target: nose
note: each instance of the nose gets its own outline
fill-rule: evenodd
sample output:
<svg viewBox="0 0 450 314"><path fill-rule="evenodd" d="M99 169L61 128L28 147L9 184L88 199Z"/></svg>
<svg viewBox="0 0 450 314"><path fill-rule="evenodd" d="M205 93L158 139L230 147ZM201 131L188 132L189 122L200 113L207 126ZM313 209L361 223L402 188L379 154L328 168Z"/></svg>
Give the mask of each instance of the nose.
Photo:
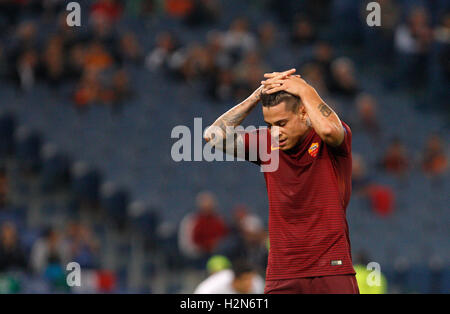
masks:
<svg viewBox="0 0 450 314"><path fill-rule="evenodd" d="M276 141L278 141L280 136L280 132L279 127L275 126L273 126L270 130L272 139Z"/></svg>

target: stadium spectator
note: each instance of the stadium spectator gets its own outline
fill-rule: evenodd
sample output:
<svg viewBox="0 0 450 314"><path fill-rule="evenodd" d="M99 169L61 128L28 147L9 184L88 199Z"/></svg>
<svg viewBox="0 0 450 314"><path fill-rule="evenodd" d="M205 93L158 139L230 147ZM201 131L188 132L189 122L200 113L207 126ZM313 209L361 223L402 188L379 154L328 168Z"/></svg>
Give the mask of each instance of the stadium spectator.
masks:
<svg viewBox="0 0 450 314"><path fill-rule="evenodd" d="M404 175L408 170L410 165L409 165L407 153L406 148L403 143L399 138L396 138L391 141L391 143L387 149L384 156L382 160L382 168L389 173L400 176Z"/></svg>
<svg viewBox="0 0 450 314"><path fill-rule="evenodd" d="M258 26L258 32L259 50L263 54L265 55L266 53L275 49L278 38L278 31L277 27L274 23L270 22L264 22Z"/></svg>
<svg viewBox="0 0 450 314"><path fill-rule="evenodd" d="M72 222L67 225L67 235L65 240L69 248L69 260L79 263L81 268L86 268L88 269L97 268L99 264L99 243L97 239L92 232L90 228L86 225L82 224L78 222Z"/></svg>
<svg viewBox="0 0 450 314"><path fill-rule="evenodd" d="M393 189L389 186L375 183L371 183L366 189L366 193L370 202L372 211L378 215L382 217L388 216L394 211L395 207L395 197Z"/></svg>
<svg viewBox="0 0 450 314"><path fill-rule="evenodd" d="M415 7L409 12L406 23L401 24L397 27L395 41L398 52L403 55L419 55L424 54L428 51L431 39L432 41L431 30L428 18L428 13L424 7Z"/></svg>
<svg viewBox="0 0 450 314"><path fill-rule="evenodd" d="M165 12L170 16L178 18L184 18L188 16L192 11L194 7L194 1L192 0L164 0L164 4Z"/></svg>
<svg viewBox="0 0 450 314"><path fill-rule="evenodd" d="M214 195L210 192L205 191L198 194L196 199L197 209L195 213L188 214L180 226L180 247L185 255L193 257L203 257L214 253L228 232L228 228L224 220L217 212L217 201Z"/></svg>
<svg viewBox="0 0 450 314"><path fill-rule="evenodd" d="M87 34L83 34L82 39L87 43L95 41L102 43L108 50L113 50L117 45L118 35L117 37L116 29L114 26L115 24L111 22L108 18L103 15L95 15L91 17L89 26Z"/></svg>
<svg viewBox="0 0 450 314"><path fill-rule="evenodd" d="M311 61L319 66L324 76L324 78L327 84L327 88L329 88L332 78L331 69L331 65L334 59L334 50L330 43L323 41L319 41L314 45L313 50L313 55Z"/></svg>
<svg viewBox="0 0 450 314"><path fill-rule="evenodd" d="M245 53L249 51L254 51L257 47L257 39L255 35L250 32L248 19L242 17L240 18L236 18L231 24L228 30L223 35L223 43L224 47L233 57L235 61L240 60Z"/></svg>
<svg viewBox="0 0 450 314"><path fill-rule="evenodd" d="M235 89L236 86L234 73L229 69L221 69L216 72L213 78L210 82L209 92L212 98L217 101L226 103L231 101L234 99Z"/></svg>
<svg viewBox="0 0 450 314"><path fill-rule="evenodd" d="M83 75L74 92L73 97L74 102L76 107L80 113L85 111L89 105L91 105L99 101L100 94L101 90L101 85L98 76L98 72L94 70L85 70Z"/></svg>
<svg viewBox="0 0 450 314"><path fill-rule="evenodd" d="M314 86L315 86L318 91L319 92L324 95L328 95L329 93L327 86L327 83L323 68L318 64L314 62L308 62L302 66L300 73L302 73L302 77L307 81Z"/></svg>
<svg viewBox="0 0 450 314"><path fill-rule="evenodd" d="M358 115L357 121L355 123L359 129L363 130L369 134L373 139L378 139L380 135L380 128L378 120L377 111L378 105L375 98L371 95L367 93L360 93L356 99L356 108Z"/></svg>
<svg viewBox="0 0 450 314"><path fill-rule="evenodd" d="M213 59L214 67L220 69L224 69L228 68L232 66L232 61L230 56L225 50L223 43L223 33L217 30L212 30L207 33L207 37L206 48L212 59Z"/></svg>
<svg viewBox="0 0 450 314"><path fill-rule="evenodd" d="M28 49L37 50L38 48L38 37L37 39L38 25L34 22L26 20L18 25L13 35L12 42L11 52L11 56L13 59L13 63L15 63L17 56L21 54L24 51Z"/></svg>
<svg viewBox="0 0 450 314"><path fill-rule="evenodd" d="M424 172L428 175L432 177L438 176L446 172L448 168L448 160L443 144L442 138L435 134L428 138L424 148L422 160L422 168Z"/></svg>
<svg viewBox="0 0 450 314"><path fill-rule="evenodd" d="M315 28L308 18L304 15L298 15L295 19L292 27L291 36L291 42L295 45L301 47L310 45L316 42L317 38L317 33Z"/></svg>
<svg viewBox="0 0 450 314"><path fill-rule="evenodd" d="M31 90L35 84L37 79L38 55L36 51L31 49L27 50L20 54L15 68L14 78L20 90L25 92Z"/></svg>
<svg viewBox="0 0 450 314"><path fill-rule="evenodd" d="M17 270L26 270L27 265L25 253L24 249L21 244L19 240L17 230L15 225L11 222L5 222L1 225L0 232L0 272L3 272Z"/></svg>
<svg viewBox="0 0 450 314"><path fill-rule="evenodd" d="M67 63L66 68L67 66L66 77L68 80L79 81L83 75L84 69L85 51L85 47L81 43L77 43L72 46L68 49Z"/></svg>
<svg viewBox="0 0 450 314"><path fill-rule="evenodd" d="M128 63L138 65L142 62L143 58L143 54L142 49L134 33L129 31L124 34L120 37L119 46L117 49L117 54L116 58L118 59L120 64Z"/></svg>
<svg viewBox="0 0 450 314"><path fill-rule="evenodd" d="M173 54L179 47L179 45L173 34L167 31L165 31L156 35L156 42L155 47L146 57L145 63L147 68L152 71L155 71L162 68L163 69L169 70L169 63Z"/></svg>
<svg viewBox="0 0 450 314"><path fill-rule="evenodd" d="M207 93L215 100L225 102L230 101L233 99L236 82L235 75L232 68L233 64L232 60L229 54L224 50L222 38L222 33L216 30L213 30L207 33L207 40L206 47L208 54L212 57L211 80L209 80Z"/></svg>
<svg viewBox="0 0 450 314"><path fill-rule="evenodd" d="M216 213L217 203L214 195L207 192L197 195L197 203L198 211L194 219L193 233L192 235L194 243L199 247L202 252L208 253L212 253L223 238L227 234L228 230L224 220Z"/></svg>
<svg viewBox="0 0 450 314"><path fill-rule="evenodd" d="M414 88L415 87L423 87L423 78L426 74L426 70L427 60L433 36L429 21L428 13L424 7L415 7L409 12L406 23L400 24L395 31L395 46L397 53L397 64L399 76L396 81L396 84L404 82L406 87Z"/></svg>
<svg viewBox="0 0 450 314"><path fill-rule="evenodd" d="M112 56L103 44L99 41L92 41L86 48L86 53L84 57L84 65L86 70L90 70L99 71L107 70L109 68L113 65L114 60Z"/></svg>
<svg viewBox="0 0 450 314"><path fill-rule="evenodd" d="M366 197L367 189L371 182L371 180L367 172L367 166L365 161L362 155L357 153L352 153L352 190L357 194L364 196Z"/></svg>
<svg viewBox="0 0 450 314"><path fill-rule="evenodd" d="M61 233L53 228L49 228L43 232L43 234L33 245L30 256L30 265L32 270L37 274L43 274L47 271L48 267L56 267L63 268L69 261L69 253L67 243L64 242Z"/></svg>
<svg viewBox="0 0 450 314"><path fill-rule="evenodd" d="M352 98L356 96L360 89L359 84L357 80L355 71L356 71L354 63L349 58L345 57L340 57L332 62L331 67L331 80L329 85L329 89L331 93L339 96L344 96Z"/></svg>
<svg viewBox="0 0 450 314"><path fill-rule="evenodd" d="M259 53L255 49L247 52L241 62L238 63L234 68L234 72L236 81L239 87L235 95L235 99L243 99L252 91L259 87L261 78L269 69L267 65L263 61Z"/></svg>
<svg viewBox="0 0 450 314"><path fill-rule="evenodd" d="M228 242L227 255L232 259L244 259L250 262L264 272L267 256L267 251L266 242L268 236L261 219L255 214L250 212L247 206L242 204L240 205L236 205L233 209L233 222L230 227L231 230L225 242Z"/></svg>
<svg viewBox="0 0 450 314"><path fill-rule="evenodd" d="M108 105L112 108L112 113L120 113L126 100L130 99L133 93L132 93L129 82L129 78L125 70L122 69L115 72L112 77L112 81L109 86L105 86L102 90L101 96L102 102Z"/></svg>
<svg viewBox="0 0 450 314"><path fill-rule="evenodd" d="M367 166L363 156L357 153L353 153L352 158L352 191L363 198L367 201L372 212L382 217L389 215L394 210L395 200L394 190L391 187L377 183L371 178L367 172Z"/></svg>
<svg viewBox="0 0 450 314"><path fill-rule="evenodd" d="M61 38L63 42L65 52L69 50L76 44L81 44L84 39L84 33L82 34L78 32L74 32L72 27L68 25L67 20L67 16L69 12L64 10L65 11L60 12L56 20L56 30L53 36L57 36Z"/></svg>
<svg viewBox="0 0 450 314"><path fill-rule="evenodd" d="M213 56L210 55L204 45L199 43L193 43L188 45L185 49L181 50L174 56L172 65L175 72L182 79L187 82L191 82L195 81L200 78L210 77L213 73L214 69L214 61Z"/></svg>
<svg viewBox="0 0 450 314"><path fill-rule="evenodd" d="M101 17L107 19L109 23L115 22L120 18L123 11L123 8L120 2L116 0L98 0L94 3L93 3L90 9L90 14L95 18Z"/></svg>
<svg viewBox="0 0 450 314"><path fill-rule="evenodd" d="M65 61L62 38L57 35L49 38L41 58L42 61L41 66L41 76L49 85L53 87L57 87L64 82L66 78L65 67Z"/></svg>

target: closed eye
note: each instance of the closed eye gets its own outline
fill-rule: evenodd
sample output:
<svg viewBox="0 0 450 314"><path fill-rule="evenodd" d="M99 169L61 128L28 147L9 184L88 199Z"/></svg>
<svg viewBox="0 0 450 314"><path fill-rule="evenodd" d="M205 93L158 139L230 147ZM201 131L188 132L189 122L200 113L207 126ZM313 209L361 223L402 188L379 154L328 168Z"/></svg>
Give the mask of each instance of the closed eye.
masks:
<svg viewBox="0 0 450 314"><path fill-rule="evenodd" d="M287 120L282 120L275 122L273 125L277 126L279 127L283 127L287 124ZM267 122L266 123L267 127L270 129L272 127L272 124L271 124Z"/></svg>

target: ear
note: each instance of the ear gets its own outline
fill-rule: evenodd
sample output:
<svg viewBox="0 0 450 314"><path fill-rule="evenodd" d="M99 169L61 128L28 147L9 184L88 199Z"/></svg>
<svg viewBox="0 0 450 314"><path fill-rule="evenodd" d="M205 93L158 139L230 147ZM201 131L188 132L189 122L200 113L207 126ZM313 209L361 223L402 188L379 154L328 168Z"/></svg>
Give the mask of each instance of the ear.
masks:
<svg viewBox="0 0 450 314"><path fill-rule="evenodd" d="M299 114L301 119L305 119L306 115L307 115L306 108L303 104L299 106L298 110L298 114Z"/></svg>

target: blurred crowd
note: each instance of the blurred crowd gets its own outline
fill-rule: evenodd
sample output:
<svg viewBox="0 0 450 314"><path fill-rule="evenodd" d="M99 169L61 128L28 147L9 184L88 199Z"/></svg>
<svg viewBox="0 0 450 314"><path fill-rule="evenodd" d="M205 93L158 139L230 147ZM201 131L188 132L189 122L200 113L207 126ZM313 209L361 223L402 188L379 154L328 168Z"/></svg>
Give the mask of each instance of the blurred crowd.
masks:
<svg viewBox="0 0 450 314"><path fill-rule="evenodd" d="M70 91L65 96L71 98L75 106L81 111L91 105L97 104L111 106L116 112L132 95L128 75L124 68L128 64L139 64L142 60L142 51L133 32L118 31L115 24L122 14L124 4L114 1L96 1L89 8L89 28L81 30L76 30L67 24L67 13L64 1L2 1L0 10L4 27L0 49L1 73L2 77L14 82L19 92L25 92L40 83L46 84L53 90L60 92L60 86L70 86ZM49 32L43 39L40 35L42 31ZM47 30L48 24L53 24L52 30Z"/></svg>
<svg viewBox="0 0 450 314"><path fill-rule="evenodd" d="M4 282L14 282L14 273L26 274L31 277L42 278L48 281L54 290L52 291L67 292L71 289L66 285L66 265L70 262L77 262L81 268L88 270L99 268L99 243L90 229L86 226L76 221L72 221L67 224L64 229L57 229L53 227L43 228L41 234L36 239L29 248L22 237L17 225L11 221L5 221L0 226L0 280L4 286ZM10 290L2 286L0 293L6 293L23 291L18 287L19 291Z"/></svg>
<svg viewBox="0 0 450 314"><path fill-rule="evenodd" d="M120 108L133 94L126 68L130 64L146 66L151 72L162 69L173 77L186 82L201 81L207 84L205 92L218 101L229 102L242 99L258 86L263 73L272 70L280 56L279 49L295 49L303 59L296 61L299 72L324 95L346 96L353 101L361 92L356 66L352 60L335 52L336 40L349 41L353 44L362 44L371 63L394 66L390 76L385 78L385 84L391 88L404 87L414 89L430 88L432 105L439 107L450 75L449 60L449 21L448 4L418 4L404 11L398 1L381 0L383 25L377 29L363 28L365 8L363 4L351 6L360 11L359 17L341 21L340 11L346 11L348 4L331 1L320 1L320 6L308 1L301 4L288 0L283 7L268 0L254 5L260 9L271 11L281 22L267 21L253 26L245 16L235 18L225 30L218 27L222 3L216 0L137 0L133 1L101 0L85 4L88 11L87 26L77 30L67 25L64 1L1 1L0 18L2 26L0 52L0 76L15 82L19 90L26 91L38 82L43 82L56 89L67 82L73 83L70 97L79 109L94 104L104 104ZM204 42L185 42L173 31L162 31L155 35L154 46L146 52L134 31L116 27L123 17L155 18L166 16L182 21L186 28L208 27L209 31ZM332 19L339 19L340 28L328 33L323 29L337 23ZM280 33L288 31L287 46ZM42 31L48 33L44 37L40 35ZM53 24L49 32L48 25Z"/></svg>
<svg viewBox="0 0 450 314"><path fill-rule="evenodd" d="M178 244L181 254L195 266L199 268L204 268L208 260L212 257L218 254L226 257L231 260L244 260L252 264L259 272L264 273L266 263L268 248L268 234L264 223L260 217L251 211L247 205L237 204L232 210L232 217L231 221L227 221L222 216L220 212L220 208L215 195L209 191L203 191L197 195L196 209L183 218L178 231Z"/></svg>

